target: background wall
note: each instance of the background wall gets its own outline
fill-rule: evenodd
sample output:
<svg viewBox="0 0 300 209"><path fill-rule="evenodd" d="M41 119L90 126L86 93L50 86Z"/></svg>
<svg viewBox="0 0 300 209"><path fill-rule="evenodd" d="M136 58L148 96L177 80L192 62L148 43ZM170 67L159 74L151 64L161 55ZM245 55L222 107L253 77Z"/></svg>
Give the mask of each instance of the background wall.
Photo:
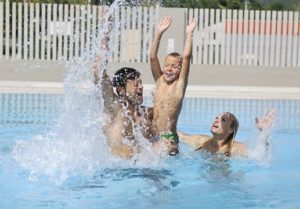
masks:
<svg viewBox="0 0 300 209"><path fill-rule="evenodd" d="M189 85L215 85L220 86L224 85L239 86L286 87L300 87L300 71L292 67L288 68L272 67L226 66L204 65L191 65L189 80ZM0 59L0 81L36 81L59 82L63 82L66 71L66 67L63 62L47 61L21 60L15 60L13 61ZM120 62L116 63L110 63L109 69L109 74L111 74L118 69L125 66L138 69L142 74L143 82L146 84L154 84L149 64L137 63Z"/></svg>

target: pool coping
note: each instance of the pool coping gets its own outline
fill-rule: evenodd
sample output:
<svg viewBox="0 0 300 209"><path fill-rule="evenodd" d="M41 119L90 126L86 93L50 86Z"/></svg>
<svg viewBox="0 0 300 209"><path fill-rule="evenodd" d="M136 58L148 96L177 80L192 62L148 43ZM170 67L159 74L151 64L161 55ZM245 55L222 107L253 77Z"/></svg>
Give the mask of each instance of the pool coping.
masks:
<svg viewBox="0 0 300 209"><path fill-rule="evenodd" d="M212 98L232 98L263 99L291 99L300 100L300 88L296 87L273 87L239 86L224 86L196 85L188 85L185 97ZM64 83L60 82L49 82L27 81L0 81L0 93L35 93L58 94L64 94ZM155 84L144 84L144 96L151 96L155 90ZM82 86L82 88L91 88L93 84Z"/></svg>

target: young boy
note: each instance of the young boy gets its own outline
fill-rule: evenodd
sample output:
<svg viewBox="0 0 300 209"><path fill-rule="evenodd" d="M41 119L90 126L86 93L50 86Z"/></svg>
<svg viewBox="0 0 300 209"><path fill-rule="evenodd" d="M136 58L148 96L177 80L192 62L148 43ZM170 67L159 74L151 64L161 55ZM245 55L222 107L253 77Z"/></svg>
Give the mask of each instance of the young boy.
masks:
<svg viewBox="0 0 300 209"><path fill-rule="evenodd" d="M192 40L193 32L197 25L197 20L192 20L186 27L186 39L183 54L182 56L175 52L168 54L165 59L164 65L161 69L157 55L160 41L163 34L169 27L172 21L171 17L167 16L158 24L152 44L152 46L150 54L151 70L156 83L156 93L154 97L153 118L153 124L156 135L166 143L170 155L176 155L178 152L178 146L177 123L186 89L188 81L188 77L190 65L190 60L192 52Z"/></svg>

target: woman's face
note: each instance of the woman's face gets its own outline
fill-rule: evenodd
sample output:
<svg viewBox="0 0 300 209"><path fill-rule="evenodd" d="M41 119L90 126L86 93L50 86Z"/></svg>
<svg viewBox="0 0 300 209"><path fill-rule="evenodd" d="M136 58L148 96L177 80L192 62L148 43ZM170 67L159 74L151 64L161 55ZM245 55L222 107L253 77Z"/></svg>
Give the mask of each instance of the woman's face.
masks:
<svg viewBox="0 0 300 209"><path fill-rule="evenodd" d="M214 135L222 135L225 137L233 133L234 130L233 129L231 126L232 126L233 119L231 118L229 113L222 112L224 113L219 114L214 120L211 126L211 133Z"/></svg>

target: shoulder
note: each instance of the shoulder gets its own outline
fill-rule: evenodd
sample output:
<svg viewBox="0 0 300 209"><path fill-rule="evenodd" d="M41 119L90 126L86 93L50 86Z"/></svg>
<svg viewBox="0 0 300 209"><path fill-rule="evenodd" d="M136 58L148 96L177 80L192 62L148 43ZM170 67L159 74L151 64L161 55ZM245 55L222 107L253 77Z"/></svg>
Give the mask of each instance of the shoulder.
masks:
<svg viewBox="0 0 300 209"><path fill-rule="evenodd" d="M156 84L166 83L163 77L163 74L161 74L156 81Z"/></svg>
<svg viewBox="0 0 300 209"><path fill-rule="evenodd" d="M233 141L232 148L232 153L238 155L242 156L246 156L246 148L245 144L235 141Z"/></svg>

